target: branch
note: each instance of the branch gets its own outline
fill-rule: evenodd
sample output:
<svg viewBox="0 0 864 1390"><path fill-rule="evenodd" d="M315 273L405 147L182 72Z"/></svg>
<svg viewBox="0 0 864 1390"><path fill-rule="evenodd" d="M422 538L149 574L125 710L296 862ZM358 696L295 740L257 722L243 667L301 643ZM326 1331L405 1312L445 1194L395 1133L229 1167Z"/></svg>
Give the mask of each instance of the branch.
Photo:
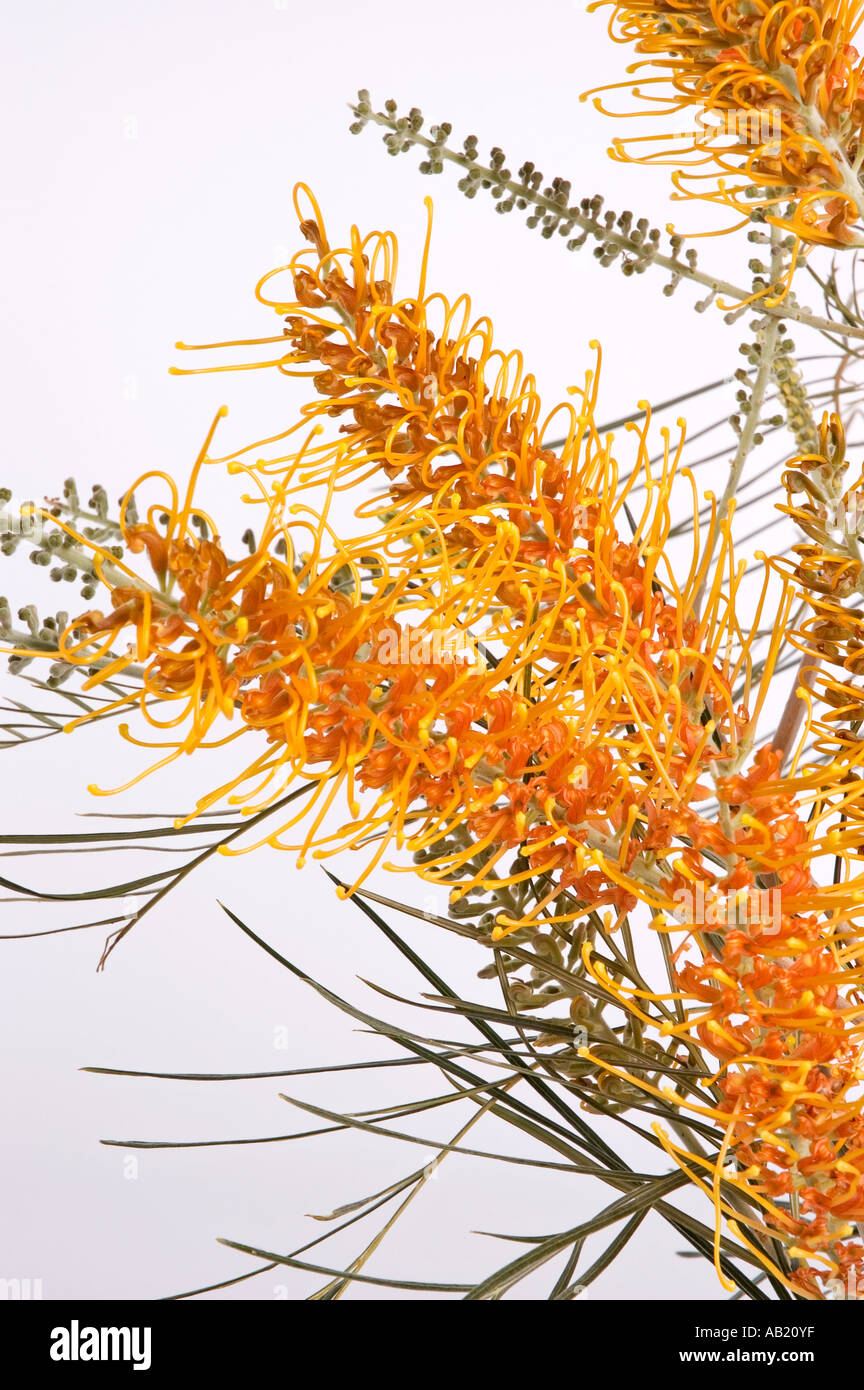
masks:
<svg viewBox="0 0 864 1390"><path fill-rule="evenodd" d="M420 164L421 173L442 173L444 162L452 163L466 173L459 185L468 198L474 197L480 187L490 191L500 213L533 207L528 223L532 228L542 223L542 235L549 239L555 232L568 238L568 250L579 249L590 236L599 243L594 253L604 266L623 256L623 274L641 273L650 265L658 266L672 275L663 292L670 295L683 278L708 289L708 297L695 306L701 312L719 293L733 301L726 320L735 318L744 302L752 302L751 291L698 269L695 250L688 250L683 261L679 255L684 237L670 236L670 255L659 249L661 232L640 218L634 225L632 212L601 214L604 200L599 195L575 205L569 202L570 182L556 177L541 193L542 175L530 162L521 167L517 181L504 166L504 152L494 147L488 166L477 162L475 136L467 139L462 153L445 144L452 128L448 123L430 127L430 137L422 135L423 115L414 107L407 117L396 117L396 104L388 100L385 113L372 110L367 90L360 90L357 103L349 106L356 118L350 130L358 134L369 122L385 129L385 146L394 156L414 146L427 151L431 157ZM838 334L846 338L864 339L864 326L850 324L841 329L837 323L797 304L790 292L780 303L763 300L759 308L772 318L798 321L820 332Z"/></svg>

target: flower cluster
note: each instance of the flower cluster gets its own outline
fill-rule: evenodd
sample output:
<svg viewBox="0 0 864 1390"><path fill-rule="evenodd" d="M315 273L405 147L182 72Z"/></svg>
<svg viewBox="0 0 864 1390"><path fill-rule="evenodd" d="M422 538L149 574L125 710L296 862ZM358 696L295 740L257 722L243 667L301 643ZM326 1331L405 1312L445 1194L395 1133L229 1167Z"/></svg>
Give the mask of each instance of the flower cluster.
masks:
<svg viewBox="0 0 864 1390"><path fill-rule="evenodd" d="M640 75L627 84L645 104L640 114L661 114L670 133L614 142L613 153L619 159L674 166L673 181L680 197L706 199L749 218L755 206L806 242L840 247L861 244L864 101L864 67L852 42L863 8L852 0L816 0L812 3L751 4L749 0L634 0L629 4L599 0L612 6L610 32L617 41L631 44L645 58L630 70ZM682 116L692 128L682 130Z"/></svg>
<svg viewBox="0 0 864 1390"><path fill-rule="evenodd" d="M851 773L857 765L858 737L843 726L855 725L864 713L861 689L854 678L861 673L864 631L857 605L864 590L864 576L859 539L864 531L864 469L850 482L844 429L837 415L824 418L816 451L793 458L783 477L788 501L778 509L792 516L809 539L793 547L794 558L774 559L774 568L791 578L801 600L810 612L792 635L792 640L814 664L808 668L803 695L819 697L811 706L810 730L816 737L816 748L835 763L838 757L847 763Z"/></svg>
<svg viewBox="0 0 864 1390"><path fill-rule="evenodd" d="M348 247L332 249L315 200L310 218L297 211L311 248L259 283L258 296L281 316L287 352L253 365L312 378L317 394L302 410L302 424L339 419L338 439L248 465L239 454L229 462L286 495L323 485L331 493L375 476L386 490L357 508L360 520L374 520L383 565L412 579L402 598L474 631L494 660L483 680L460 684L456 703L435 694L416 712L424 757L408 741L372 747L359 774L362 782L399 795L395 825L415 819L407 845L423 859L422 875L453 884L454 901L491 877L506 888L517 880L496 875L499 859L519 849L518 881L542 875L547 890L526 915L498 921L499 932L532 925L548 914L572 921L586 902L626 906L653 889L638 867L647 850L655 861L670 853L686 806L707 793L698 778L707 765L739 755L752 717L731 695L736 684L749 682L747 655L728 660L738 581L727 526L713 517L704 552L697 537L685 566L669 558L670 497L681 454L664 430L661 462L652 464L648 446L649 421L631 428L637 458L622 478L611 435L601 438L595 425L596 372L566 402L544 416L541 397L519 354L495 350L489 320L472 321L468 297L451 302L425 290L428 239L417 293L400 301L395 284L396 246L391 234L352 235ZM295 298L273 294L272 276L288 278ZM554 425L566 435L555 450L546 441ZM464 825L468 839L449 845L446 838ZM722 580L732 573L732 596L722 593Z"/></svg>
<svg viewBox="0 0 864 1390"><path fill-rule="evenodd" d="M772 560L813 616L801 618L790 637L805 655L800 676L809 716L790 774L780 775L785 750L762 747L748 771L717 779L720 819L688 826L692 848L678 861L673 901L698 884L702 902L711 894L747 895L770 886L780 911L719 932L709 918L686 932L675 953L674 983L685 1017L661 1026L661 1034L692 1041L719 1060L720 1070L706 1082L711 1104L678 1088L680 1108L712 1119L726 1131L718 1156L709 1157L663 1139L674 1159L713 1197L719 1216L757 1253L769 1239L782 1242L795 1265L789 1278L765 1256L775 1277L806 1297L821 1297L834 1280L858 1282L864 1273L864 1249L855 1230L864 1215L864 1118L861 1093L864 984L864 876L860 872L864 786L857 723L860 717L861 623L853 603L860 596L862 571L858 543L862 477L849 481L843 428L837 417L824 419L817 452L794 458L784 476L789 501L779 509L793 515L809 539L794 547L793 558ZM650 994L616 986L624 1005L640 1015ZM682 929L669 910L654 926L673 933ZM822 661L840 674L818 673ZM749 1205L735 1206L735 1188Z"/></svg>
<svg viewBox="0 0 864 1390"><path fill-rule="evenodd" d="M689 927L673 955L675 997L685 1014L660 1026L661 1035L696 1043L719 1062L721 1068L702 1082L703 1092L677 1084L660 1093L638 1076L627 1076L631 1085L662 1095L686 1112L713 1120L725 1134L718 1153L710 1156L660 1136L670 1155L714 1200L719 1218L725 1216L735 1234L761 1257L778 1280L807 1297L821 1297L823 1282L864 1273L864 1246L854 1236L864 1213L864 1119L860 1092L864 951L855 917L861 914L864 894L814 882L812 867L826 851L827 831L805 815L794 781L780 777L780 754L764 747L747 773L718 780L722 826L694 828L697 845L725 865L721 874L694 851L681 857L675 894L699 881L704 897L715 891L737 896L771 883L780 914L755 914L746 925L719 930L709 922ZM642 1017L651 991L627 990L614 986L624 1006ZM794 1267L788 1278L764 1252L769 1240L782 1242ZM653 923L660 931L677 932L682 927L667 914Z"/></svg>

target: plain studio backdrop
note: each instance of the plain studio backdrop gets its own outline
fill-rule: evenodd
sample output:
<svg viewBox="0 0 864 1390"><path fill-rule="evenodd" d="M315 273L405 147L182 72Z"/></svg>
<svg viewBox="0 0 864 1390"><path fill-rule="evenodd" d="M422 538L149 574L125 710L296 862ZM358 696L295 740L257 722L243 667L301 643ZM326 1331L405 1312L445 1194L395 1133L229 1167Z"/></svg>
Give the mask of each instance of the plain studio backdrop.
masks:
<svg viewBox="0 0 864 1390"><path fill-rule="evenodd" d="M711 222L670 202L667 173L614 164L605 153L615 125L578 99L586 87L619 80L631 55L608 40L605 13L550 0L378 7L365 0L196 0L4 3L3 347L2 477L18 498L57 494L65 478L104 484L113 499L149 467L185 477L217 407L231 406L219 438L224 453L287 425L299 390L273 372L174 378L175 340L205 342L273 333L276 320L253 301L255 280L299 245L290 193L300 178L315 188L334 240L344 243L349 225L395 229L402 245L402 295L411 294L425 227L424 195L436 200L429 287L472 295L476 312L493 316L499 346L522 348L549 402L583 379L597 338L605 350L600 417L606 420L734 372L747 322L729 328L715 309L698 316L686 284L668 300L654 271L632 281L527 229L518 213L499 218L485 194L467 203L451 173L424 179L415 154L389 158L375 129L350 136L348 102L363 85L379 110L388 97L481 142L573 182L574 197L604 191L611 206L690 230ZM364 981L416 998L425 985L350 903L340 903L316 861L298 872L291 854L268 851L209 863L136 928L97 975L104 928L0 945L3 1142L0 1163L0 1279L41 1279L44 1297L160 1297L242 1274L255 1263L215 1242L220 1236L284 1253L324 1233L310 1218L384 1187L434 1155L357 1132L266 1144L132 1151L99 1145L100 1138L190 1141L274 1136L317 1124L278 1097L279 1090L338 1110L390 1103L437 1085L418 1069L204 1085L87 1075L83 1065L189 1072L276 1071L398 1055L398 1050L360 1032L254 946L218 907L220 899L309 974L373 1013L406 1017ZM455 1156L444 1163L366 1268L372 1274L443 1281L480 1277L514 1250L475 1233L565 1230L612 1198L598 1183ZM83 829L110 824L79 819L86 811L182 812L225 765L202 755L110 802L94 800L87 786L123 783L148 757L99 726L0 754L2 834ZM681 1242L661 1219L649 1217L625 1254L583 1298L724 1297L709 1264L677 1255ZM51 894L123 881L128 855L4 856L0 874ZM425 923L392 921L467 996L494 999L496 986L475 980L483 956ZM106 915L98 904L51 907L8 902L2 931L35 931ZM285 1268L212 1295L226 1299L304 1297L323 1281ZM0 560L0 588L17 608L48 588L30 564ZM747 242L702 242L701 258L747 282ZM332 1268L356 1255L377 1227L368 1222L309 1255ZM233 530L237 489L208 477L227 535ZM694 406L696 422L732 412L733 385ZM494 1121L476 1132L479 1147L515 1149L512 1135ZM414 1132L444 1139L458 1123L432 1115L418 1118ZM378 873L376 887L393 895L414 891L405 879ZM73 610L85 604L64 584L46 598ZM35 698L29 686L3 674L7 698ZM360 1284L350 1298L409 1297ZM164 854L136 859L138 874L166 867ZM710 1221L708 1204L685 1195L681 1200ZM646 1155L613 1132L625 1155ZM519 1290L541 1297L549 1279Z"/></svg>

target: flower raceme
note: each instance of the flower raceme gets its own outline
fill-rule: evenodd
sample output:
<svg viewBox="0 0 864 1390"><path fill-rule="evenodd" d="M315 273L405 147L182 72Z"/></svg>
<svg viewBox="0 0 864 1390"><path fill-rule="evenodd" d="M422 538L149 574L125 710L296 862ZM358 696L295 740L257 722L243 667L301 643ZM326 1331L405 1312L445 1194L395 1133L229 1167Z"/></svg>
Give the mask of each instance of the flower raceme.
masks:
<svg viewBox="0 0 864 1390"><path fill-rule="evenodd" d="M650 412L637 443L637 467L622 481L608 441L599 438L595 425L598 373L587 372L584 387L571 389L577 405L564 401L545 414L534 376L526 371L522 354L494 348L489 318L474 319L467 294L451 302L440 293L426 294L428 234L417 294L396 299L397 245L392 233L351 234L348 247L331 249L318 205L302 185L294 192L301 230L312 246L260 280L256 296L283 320L277 336L210 345L214 348L270 343L286 349L266 360L175 370L178 374L274 368L285 375L311 379L316 396L302 407L301 419L280 435L252 446L230 461L231 468L248 467L241 455L329 420L340 420L339 438L295 452L254 463L256 474L283 479L290 470L300 491L323 482L339 491L373 479L387 488L358 507L358 515L384 525L394 545L422 545L434 579L445 561L458 579L458 563L475 590L482 567L492 556L496 575L505 574L510 605L523 572L534 581L546 571L552 591L560 563L570 564L582 540L602 533L599 507L609 514L603 562L607 570L632 490L647 492L633 559L656 569L669 528L668 495L678 458L667 437L660 469L652 474L646 441ZM639 605L644 584L637 574L629 584L629 602ZM304 219L298 202L303 194L311 199L313 216ZM555 449L544 442L553 431L565 437Z"/></svg>
<svg viewBox="0 0 864 1390"><path fill-rule="evenodd" d="M710 917L688 931L676 950L675 988L687 1016L660 1029L668 1035L696 1041L721 1064L711 1083L711 1106L682 1095L681 1105L713 1118L727 1133L719 1155L713 1161L663 1139L676 1161L713 1196L718 1210L742 1239L758 1230L781 1241L797 1262L789 1286L809 1297L822 1297L833 1279L862 1278L864 1248L854 1236L864 1214L864 1127L861 1054L864 1020L864 876L861 872L864 790L860 737L854 732L863 708L860 687L862 636L857 606L864 581L859 549L861 476L850 482L843 429L837 416L824 418L817 451L792 460L784 476L789 501L779 509L794 516L809 537L786 558L771 561L813 615L800 619L790 638L804 654L800 691L809 715L788 776L781 776L781 752L763 748L748 773L717 779L720 823L690 830L691 840L727 865L724 878L698 855L681 856L677 898L721 892L731 896L771 887L774 909L741 928L717 932ZM729 1193L735 1187L759 1198L760 1220L743 1222ZM642 1014L650 994L631 991L624 1002ZM669 914L654 921L658 930L676 932L681 927ZM794 1196L796 1215L776 1202Z"/></svg>
<svg viewBox="0 0 864 1390"><path fill-rule="evenodd" d="M434 612L425 593L420 626L406 625L417 605L413 582L426 557L399 569L364 536L359 551L341 542L328 553L326 513L313 534L313 553L299 552L291 520L274 499L258 546L243 561L230 561L217 534L200 535L201 514L164 474L139 479L138 493L155 483L164 489L142 523L130 524L122 507L121 530L127 550L145 557L152 574L146 577L112 554L94 558L112 607L81 614L61 636L60 657L87 672L86 689L105 687L140 669L141 688L115 702L139 710L153 734L146 740L121 726L127 738L163 752L152 770L198 749L254 736L264 745L236 776L197 804L199 814L227 795L253 813L280 799L299 778L314 783L302 853L316 842L321 853L380 838L373 868L393 839L421 855L464 826L468 846L424 857L423 875L453 883L457 895L490 877L501 858L521 851L529 867L503 885L542 872L551 885L546 898L523 920L500 922L501 932L547 919L552 900L566 921L583 913L569 898L626 907L645 886L629 873L642 853L638 831L645 825L652 856L669 852L685 806L702 795L699 767L730 750L719 739L727 718L705 722L688 710L728 696L734 673L688 646L698 630L718 647L727 628L715 613L704 626L690 619L680 645L666 604L658 605L655 630L645 633L643 613L635 630L613 606L571 623L567 666L555 665L543 649L552 624L491 615L471 662L448 634L462 633L464 590L440 583ZM318 837L321 821L342 788L353 818L334 836ZM279 845L297 817L267 837ZM361 813L359 791L376 798Z"/></svg>
<svg viewBox="0 0 864 1390"><path fill-rule="evenodd" d="M298 553L296 527L305 535L310 523L284 518L279 497L272 499L261 540L245 560L230 561L217 535L201 535L203 515L193 505L194 477L183 502L166 474L149 474L135 485L140 490L156 481L168 491L148 511L146 523L128 523L129 493L121 510L120 530L127 550L145 556L153 575L143 577L113 555L97 555L96 566L112 603L109 613L93 610L79 616L60 638L60 658L88 672L85 689L110 684L134 666L141 666L141 688L115 703L138 708L166 751L156 767L203 747L218 720L234 723L215 744L254 734L264 747L236 778L199 803L197 813L232 792L249 810L265 807L299 776L318 783L312 805L323 800L327 807L344 783L355 815L354 771L375 750L379 764L387 743L415 751L418 764L436 755L422 724L438 698L445 708L488 684L483 662L466 663L454 642L428 640L441 630L441 616L427 615L420 642L396 618L411 579L410 568L398 574L364 544L362 558L340 543L323 553L329 534L326 513L319 516L310 552ZM367 770L369 786L383 781L374 759Z"/></svg>
<svg viewBox="0 0 864 1390"><path fill-rule="evenodd" d="M681 825L682 809L704 794L699 769L740 754L752 718L731 696L739 682L749 692L749 655L728 658L738 582L727 525L712 514L707 548L669 560L670 499L681 455L664 430L659 465L648 454L649 410L644 425L630 427L636 461L622 477L611 437L596 427L597 373L590 372L575 397L544 415L541 398L519 355L495 349L488 319L472 321L470 301L426 293L428 236L417 293L400 300L395 281L398 250L393 234L352 231L347 246L332 248L318 206L301 185L295 197L308 249L260 282L257 297L279 314L283 332L267 341L287 349L263 361L237 364L312 380L316 395L300 410L304 426L340 420L337 438L248 463L251 450L292 439L299 426L232 456L228 466L288 495L320 486L330 493L376 478L386 490L356 508L360 521L376 523L375 540L388 566L411 573L410 601L440 612L442 601L494 656L494 678L464 695L458 712L437 702L423 725L432 740L458 739L457 759L430 778L395 741L369 754L361 778L395 788L415 806L409 847L424 857L423 876L451 882L458 897L489 879L503 855L518 849L529 860L516 877L546 874L549 890L529 915L498 923L504 931L535 923L552 907L566 921L580 911L561 894L626 905L645 834L653 855L664 857ZM557 450L545 443L552 424L566 434ZM448 833L467 826L467 843L446 846ZM300 197L309 197L313 216L302 215ZM731 596L720 591L724 576L730 577ZM274 277L288 282L274 298Z"/></svg>
<svg viewBox="0 0 864 1390"><path fill-rule="evenodd" d="M678 197L710 201L749 218L755 206L765 209L769 221L793 231L802 241L839 247L862 244L864 125L864 66L852 41L862 16L861 0L814 0L810 5L782 0L634 0L627 4L601 0L590 9L611 5L610 34L617 42L632 44L643 59L628 70L638 75L625 84L644 104L640 116L660 115L670 133L615 140L611 153L618 159L671 166Z"/></svg>
<svg viewBox="0 0 864 1390"><path fill-rule="evenodd" d="M850 482L844 429L835 414L824 418L816 451L793 459L783 476L788 501L777 509L791 515L809 539L794 546L792 556L775 559L772 566L794 584L798 596L810 613L790 636L793 642L814 664L807 668L801 696L809 702L808 730L815 737L814 749L830 759L833 786L843 780L847 819L854 820L860 795L860 739L855 728L864 715L864 701L856 679L864 668L864 631L858 606L864 589L864 576L859 539L864 531L864 469Z"/></svg>
<svg viewBox="0 0 864 1390"><path fill-rule="evenodd" d="M672 956L674 993L662 996L616 983L586 955L589 969L645 1025L649 1005L677 1001L658 1031L717 1059L718 1068L696 1088L677 1085L659 1091L650 1082L587 1052L608 1074L717 1124L724 1136L718 1153L708 1155L655 1130L668 1153L714 1201L717 1213L717 1256L722 1218L783 1284L806 1297L821 1298L833 1278L864 1274L864 1246L854 1236L864 1213L864 1121L861 1092L862 983L864 952L855 918L864 910L864 892L816 884L812 874L826 847L794 780L780 777L780 753L764 747L748 772L717 780L722 826L696 828L695 845L710 849L711 859L685 853L679 864L675 899L708 899L712 894L768 896L759 886L772 883L771 900L743 926L716 927L717 913L694 925L691 917ZM786 1275L766 1251L768 1241L781 1242L793 1267ZM682 923L661 912L654 920L654 929L672 935L682 931ZM726 865L722 874L711 867L712 860ZM791 1197L795 1207L778 1205Z"/></svg>

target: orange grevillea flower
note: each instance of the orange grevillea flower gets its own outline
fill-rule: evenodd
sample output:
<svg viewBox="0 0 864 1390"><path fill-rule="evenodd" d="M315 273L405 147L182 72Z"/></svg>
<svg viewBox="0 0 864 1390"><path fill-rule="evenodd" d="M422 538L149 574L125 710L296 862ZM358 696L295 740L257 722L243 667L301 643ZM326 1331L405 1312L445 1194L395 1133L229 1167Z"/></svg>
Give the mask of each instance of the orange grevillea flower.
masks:
<svg viewBox="0 0 864 1390"><path fill-rule="evenodd" d="M218 537L204 539L193 527L192 485L182 501L170 478L150 476L168 491L137 525L120 520L126 546L146 557L152 575L145 578L112 556L95 556L112 607L81 614L61 637L60 656L88 671L87 688L103 685L139 666L142 689L117 701L140 709L162 753L156 767L205 745L255 736L259 746L237 775L198 803L198 813L227 795L251 812L270 806L301 778L315 783L312 806L266 836L276 846L301 817L308 828L298 847L325 853L378 840L370 871L392 841L423 857L422 875L451 884L457 897L489 881L511 889L542 873L547 886L540 902L498 922L501 933L550 919L574 920L587 902L625 908L642 896L657 901L656 881L639 867L646 851L659 864L689 825L688 806L705 795L701 771L734 756L749 728L746 708L733 702L733 686L749 679L745 657L732 662L726 652L733 617L717 578L731 560L725 531L715 581L708 587L701 616L688 610L677 587L663 587L637 541L617 541L607 511L575 551L577 605L570 611L564 567L550 602L545 568L533 594L524 575L519 603L465 613L468 584L451 585L445 564L431 593L427 555L406 550L400 563L365 536L351 547L329 533L325 513L312 525L311 552L300 552L282 490L272 497L260 542L251 556L232 562ZM352 819L332 834L320 829L341 788L346 794ZM516 872L500 874L500 860L518 853L524 862ZM497 548L488 558L495 590L502 588ZM519 547L513 523L500 521L507 542Z"/></svg>
<svg viewBox="0 0 864 1390"><path fill-rule="evenodd" d="M795 517L809 537L786 558L772 560L813 614L800 620L791 638L806 656L800 679L809 717L789 773L781 777L781 752L763 747L748 770L716 779L720 817L700 823L691 815L688 836L692 846L673 867L669 905L653 923L660 931L686 932L674 953L673 995L661 996L616 985L588 958L589 969L646 1023L646 1001L680 1010L659 1031L716 1056L721 1067L705 1086L709 1094L666 1091L666 1098L717 1123L725 1132L719 1155L697 1153L662 1138L672 1157L715 1199L718 1237L722 1215L782 1281L809 1297L823 1297L829 1281L864 1275L864 1249L856 1231L864 1216L864 988L864 873L864 782L859 724L864 713L860 684L862 635L858 611L862 573L859 552L861 476L850 484L842 427L837 417L824 419L817 452L795 458L784 475L789 501L783 509ZM786 1276L764 1250L768 1238L783 1244L794 1271ZM628 1077L630 1084L651 1091L644 1078Z"/></svg>
<svg viewBox="0 0 864 1390"><path fill-rule="evenodd" d="M140 677L140 690L121 696L115 706L138 707L152 733L147 741L122 730L132 741L164 750L155 767L200 749L254 736L258 750L235 777L197 804L197 813L229 794L248 810L259 810L277 800L298 777L314 783L312 836L341 787L356 817L355 776L370 761L361 785L385 789L354 835L392 821L393 788L383 772L388 749L412 754L403 768L425 768L431 776L454 757L453 738L433 740L428 732L439 706L457 708L470 697L486 708L485 664L462 645L445 597L415 631L403 620L413 612L412 566L395 569L364 540L362 559L333 534L324 511L311 518L299 505L287 516L279 492L269 500L266 523L253 553L238 561L229 558L217 534L201 535L201 522L214 526L193 503L193 486L213 435L212 429L184 498L168 475L152 473L137 481L137 490L158 483L163 490L142 523L128 521L130 491L121 508L120 531L127 550L144 556L151 573L143 574L81 535L74 538L90 552L111 604L109 611L92 610L77 617L60 637L60 658L87 671L86 690L106 685L131 672ZM311 548L300 551L297 535ZM209 740L218 721L221 735ZM399 801L404 816L409 798Z"/></svg>
<svg viewBox="0 0 864 1390"><path fill-rule="evenodd" d="M864 587L864 574L859 537L864 533L864 467L850 478L843 427L838 417L825 415L816 452L793 458L783 476L788 501L777 509L790 514L809 539L793 547L791 556L773 559L774 568L792 581L809 612L791 635L792 642L814 662L807 670L802 694L811 701L807 732L815 738L815 750L830 757L834 774L841 763L847 768L844 799L849 802L849 778L855 779L860 762L857 725L864 716L864 695L858 679L864 670L864 633L859 606Z"/></svg>
<svg viewBox="0 0 864 1390"><path fill-rule="evenodd" d="M656 1130L668 1153L716 1203L718 1271L721 1219L784 1284L807 1297L822 1298L827 1280L864 1275L864 1250L855 1228L864 1217L864 1108L862 1063L864 947L856 920L864 909L864 892L814 881L813 868L828 847L825 833L807 813L795 780L780 777L780 754L764 747L747 773L718 779L719 822L690 825L693 849L680 857L673 880L664 881L672 909L653 921L659 931L685 934L672 955L674 992L665 996L623 985L585 951L587 969L642 1025L657 1025L645 1012L650 1000L667 1014L658 1034L715 1057L720 1068L698 1085L677 1083L662 1090L584 1050L608 1074L716 1124L724 1134L719 1152L694 1151ZM765 1247L770 1240L783 1245L793 1272L785 1275Z"/></svg>
<svg viewBox="0 0 864 1390"><path fill-rule="evenodd" d="M755 206L768 210L770 220L791 230L804 241L837 246L862 245L861 222L864 198L860 175L864 118L863 64L852 42L862 14L861 0L814 0L809 5L790 0L634 0L628 5L602 0L590 9L611 3L610 34L619 42L631 44L644 58L628 71L638 75L626 85L644 102L641 114L660 116L667 124L652 135L615 141L612 153L621 160L672 165L678 196L708 200L748 217ZM783 207L791 200L794 210L787 216Z"/></svg>
<svg viewBox="0 0 864 1390"><path fill-rule="evenodd" d="M622 478L611 436L600 437L594 419L597 376L548 418L564 417L567 438L557 453L545 444L541 398L516 358L493 349L489 321L471 322L464 302L451 337L441 338L429 326L435 308L454 326L454 308L422 289L406 301L395 294L396 243L391 234L351 235L347 248L331 250L317 206L302 226L313 247L289 268L298 301L278 304L292 344L275 364L290 374L312 360L329 368L312 376L318 395L302 412L303 444L268 464L231 461L256 486L266 519L255 555L231 564L220 545L191 534L192 483L182 503L173 484L143 525L122 527L129 548L145 552L158 581L129 596L129 574L100 569L113 597L110 614L85 614L62 639L64 658L93 670L93 685L134 662L145 667L141 707L152 723L154 698L181 702L170 729L188 721L162 760L199 747L218 717L235 723L224 737L258 734L264 745L238 776L200 804L199 811L227 792L251 811L274 803L298 777L317 783L300 849L325 853L377 839L376 864L391 841L422 856L421 873L463 895L491 881L514 892L536 872L545 875L542 899L499 918L499 932L581 914L586 901L624 906L641 897L657 902L656 880L640 869L645 854L663 862L688 824L687 808L706 793L699 772L742 754L767 686L771 660L750 714L748 651L731 656L739 628L734 599L744 566L735 566L727 524L711 520L708 549L667 555L672 490L681 454L664 431L660 464L651 464L646 425L631 428L635 460ZM387 482L386 496L357 509L375 530L344 543L327 521L334 493L375 473ZM470 634L484 660L457 663L433 652L404 660L402 633L415 630ZM346 788L352 820L331 834L321 826L341 787ZM307 425L333 416L342 423L335 441L316 443ZM311 558L303 558L292 536L299 525L311 536ZM500 861L518 851L524 863L502 876ZM127 631L135 637L126 655L109 656ZM383 655L397 625L397 663ZM366 373L355 380L342 350ZM283 825L266 838L285 845ZM438 385L428 391L422 366ZM503 363L519 366L511 382ZM681 481L695 499L692 476Z"/></svg>
<svg viewBox="0 0 864 1390"><path fill-rule="evenodd" d="M492 880L509 888L542 871L548 885L540 903L498 924L503 931L535 923L550 911L570 921L588 900L620 904L656 891L637 871L648 840L655 862L670 852L689 802L704 795L699 769L739 757L767 687L772 659L750 716L748 649L730 658L741 567L735 567L727 525L712 515L707 548L669 559L670 505L680 454L664 430L660 464L651 462L647 440L650 418L630 429L636 460L623 475L610 436L601 437L595 423L597 376L592 372L570 401L547 412L520 355L495 349L489 319L471 320L470 301L426 292L428 238L417 292L401 300L395 282L398 245L391 233L351 234L345 247L332 247L315 200L302 185L296 194L302 231L311 245L279 273L296 298L273 297L268 274L257 293L284 320L283 334L268 340L289 350L251 365L311 379L316 394L301 410L304 425L339 421L336 437L248 465L244 449L228 465L281 488L284 497L321 485L331 494L374 477L386 491L356 508L360 520L375 519L376 540L388 565L411 573L411 602L441 614L441 603L495 655L494 676L459 688L458 706L438 691L415 731L428 730L432 745L455 738L456 752L434 770L392 739L368 755L360 779L400 794L415 823L407 846L423 856L423 875L450 882L459 896ZM513 877L500 877L499 861L517 848L526 861ZM555 450L546 441L552 421L565 437ZM288 441L300 427L293 425L268 443ZM299 196L311 199L312 217L300 213Z"/></svg>
<svg viewBox="0 0 864 1390"><path fill-rule="evenodd" d="M322 482L337 491L371 480L384 489L358 506L357 515L385 526L394 543L414 545L420 535L434 576L445 553L451 567L471 563L470 581L475 586L478 565L507 541L499 568L518 582L521 573L555 572L589 535L596 535L603 507L619 531L633 489L644 492L638 551L653 568L662 563L662 545L669 529L669 513L657 500L667 495L680 453L665 434L663 461L651 471L646 440L651 414L636 432L639 469L621 478L608 441L599 437L595 422L598 374L590 370L568 400L547 410L520 351L505 352L494 346L491 320L473 317L470 297L427 292L428 235L417 289L403 299L397 293L398 248L394 234L351 230L346 247L331 247L318 205L305 185L294 190L300 228L311 246L260 280L256 296L282 320L278 335L206 346L220 348L267 344L285 349L262 360L174 370L180 374L233 370L274 369L287 376L310 379L315 393L288 429L231 457L230 468L251 468L243 459L253 450L303 437L302 449L255 461L253 472L282 480L290 473L301 491ZM338 420L337 438L314 443L307 436L309 424L319 428ZM303 217L300 198L310 199L312 217Z"/></svg>

